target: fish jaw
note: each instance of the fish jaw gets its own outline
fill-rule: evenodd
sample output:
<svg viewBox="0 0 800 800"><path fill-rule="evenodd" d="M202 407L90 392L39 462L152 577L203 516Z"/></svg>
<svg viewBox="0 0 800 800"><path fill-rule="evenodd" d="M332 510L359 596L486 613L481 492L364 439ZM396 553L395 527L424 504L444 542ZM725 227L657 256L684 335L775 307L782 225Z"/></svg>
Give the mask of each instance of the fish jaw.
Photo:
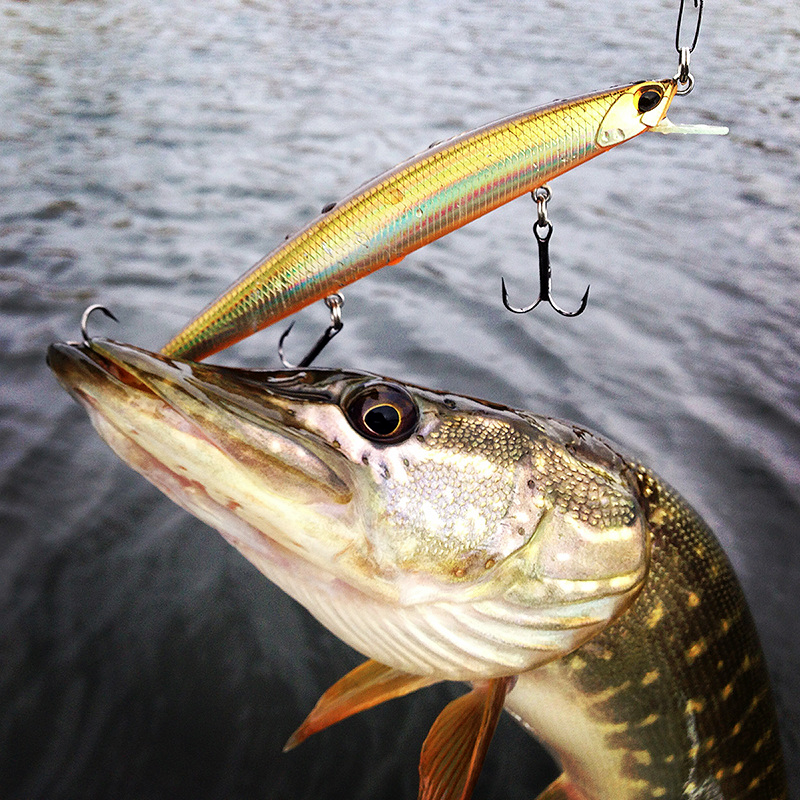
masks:
<svg viewBox="0 0 800 800"><path fill-rule="evenodd" d="M53 344L48 353L48 362L65 388L85 407L95 428L121 458L156 483L183 506L197 514L196 504L236 513L243 507L254 513L238 515L254 527L283 527L290 531L302 531L309 523L287 525L270 493L288 501L301 517L305 507L326 506L331 517L347 508L351 497L345 472L339 472L293 436L284 407L273 406L271 416L262 415L255 424L245 391L237 399L221 390L211 398L216 387L197 378L185 365L154 358L144 351L95 340L91 345ZM319 558L327 560L342 541L314 530L314 539ZM304 539L282 535L281 544L287 548L304 551Z"/></svg>
<svg viewBox="0 0 800 800"><path fill-rule="evenodd" d="M86 409L96 429L120 457L188 511L214 527L268 577L310 610L326 626L361 653L405 672L444 679L473 680L517 674L570 652L622 614L641 589L647 572L650 540L623 461L598 439L569 425L475 401L402 385L362 373L323 370L264 372L230 369L171 359L118 343L96 340L79 345L53 344L47 360L61 383ZM352 415L380 391L398 394L394 402L410 415L411 428L376 443L359 430Z"/></svg>

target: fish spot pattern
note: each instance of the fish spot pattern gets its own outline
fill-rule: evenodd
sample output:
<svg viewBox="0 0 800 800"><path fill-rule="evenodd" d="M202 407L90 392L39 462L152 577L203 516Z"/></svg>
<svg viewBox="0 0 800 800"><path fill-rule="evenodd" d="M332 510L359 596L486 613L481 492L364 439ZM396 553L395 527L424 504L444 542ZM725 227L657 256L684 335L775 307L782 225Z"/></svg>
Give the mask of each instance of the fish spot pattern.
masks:
<svg viewBox="0 0 800 800"><path fill-rule="evenodd" d="M585 696L584 705L604 735L610 764L621 763L624 774L610 793L617 798L669 797L696 800L721 797L754 800L783 800L787 793L776 723L766 670L754 627L739 586L725 555L704 523L682 499L647 470L631 464L631 472L651 536L650 571L641 594L619 619L576 651L562 668L565 678Z"/></svg>

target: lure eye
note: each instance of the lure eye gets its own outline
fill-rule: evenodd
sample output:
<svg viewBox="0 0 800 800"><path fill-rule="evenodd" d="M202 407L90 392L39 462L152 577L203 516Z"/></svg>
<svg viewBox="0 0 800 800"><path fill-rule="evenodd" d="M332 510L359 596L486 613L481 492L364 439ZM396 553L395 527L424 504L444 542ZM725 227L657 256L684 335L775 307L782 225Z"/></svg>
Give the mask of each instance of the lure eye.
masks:
<svg viewBox="0 0 800 800"><path fill-rule="evenodd" d="M345 398L342 404L343 410L351 426L363 437L377 444L394 444L404 441L411 436L416 428L419 418L418 408L408 392L398 386L392 384L375 382L364 386Z"/></svg>
<svg viewBox="0 0 800 800"><path fill-rule="evenodd" d="M654 87L645 90L638 96L637 107L639 113L645 113L652 110L658 106L663 97L663 91L659 88Z"/></svg>

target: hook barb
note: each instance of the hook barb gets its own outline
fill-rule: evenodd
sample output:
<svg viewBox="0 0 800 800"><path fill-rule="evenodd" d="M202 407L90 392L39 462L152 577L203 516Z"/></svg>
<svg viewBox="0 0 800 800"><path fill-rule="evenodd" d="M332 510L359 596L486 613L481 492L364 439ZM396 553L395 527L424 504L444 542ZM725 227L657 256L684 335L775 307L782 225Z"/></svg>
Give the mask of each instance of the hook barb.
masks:
<svg viewBox="0 0 800 800"><path fill-rule="evenodd" d="M289 369L308 368L327 345L343 328L343 323L341 311L345 300L340 292L325 298L325 303L330 311L330 324L317 341L298 364L292 364L285 358L284 349L284 343L294 325L293 320L279 339L279 355L282 365Z"/></svg>
<svg viewBox="0 0 800 800"><path fill-rule="evenodd" d="M93 312L100 311L106 316L118 323L119 321L116 316L106 307L101 304L92 304L84 310L81 318L80 327L83 343L84 345L89 345L92 339L89 337L87 328L89 318Z"/></svg>

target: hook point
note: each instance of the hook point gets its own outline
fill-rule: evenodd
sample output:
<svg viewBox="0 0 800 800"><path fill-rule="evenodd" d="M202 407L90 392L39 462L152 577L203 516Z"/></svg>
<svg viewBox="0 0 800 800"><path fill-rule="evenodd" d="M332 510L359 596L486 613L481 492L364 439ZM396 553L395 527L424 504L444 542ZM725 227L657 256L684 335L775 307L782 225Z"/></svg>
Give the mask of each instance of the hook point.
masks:
<svg viewBox="0 0 800 800"><path fill-rule="evenodd" d="M505 308L509 311L516 314L522 314L530 312L541 302L541 296L532 304L526 307L515 307L510 304L508 293L504 278L501 276L502 297L502 301Z"/></svg>
<svg viewBox="0 0 800 800"><path fill-rule="evenodd" d="M582 298L579 308L572 312L567 312L560 308L553 302L552 298L548 298L548 301L553 308L561 315L567 317L575 317L583 313L587 307L590 288L589 284Z"/></svg>
<svg viewBox="0 0 800 800"><path fill-rule="evenodd" d="M334 337L340 332L343 327L341 311L344 301L342 294L338 292L325 298L325 303L330 312L330 324L304 358L297 365L291 364L284 356L284 342L294 325L294 319L279 338L279 357L284 367L288 369L295 369L308 367Z"/></svg>
<svg viewBox="0 0 800 800"><path fill-rule="evenodd" d="M83 343L88 345L91 341L87 330L88 320L92 313L96 311L101 311L104 315L118 323L119 321L115 315L106 307L101 304L92 304L84 310L81 318L80 327Z"/></svg>

